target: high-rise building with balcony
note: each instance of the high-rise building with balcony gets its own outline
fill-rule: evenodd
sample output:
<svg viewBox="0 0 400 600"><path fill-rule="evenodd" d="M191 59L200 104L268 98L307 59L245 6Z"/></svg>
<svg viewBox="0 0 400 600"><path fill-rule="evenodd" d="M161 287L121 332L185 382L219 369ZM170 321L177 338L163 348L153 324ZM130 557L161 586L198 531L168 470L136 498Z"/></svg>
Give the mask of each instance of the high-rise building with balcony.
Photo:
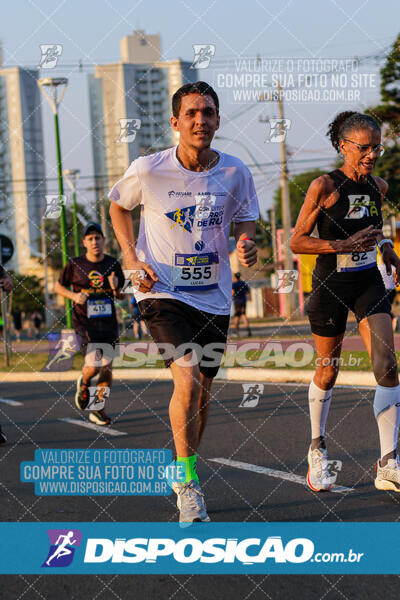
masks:
<svg viewBox="0 0 400 600"><path fill-rule="evenodd" d="M122 175L132 161L138 156L163 149L178 143L178 134L171 129L170 122L172 94L184 83L193 82L198 79L198 71L190 68L191 63L178 59L161 62L160 35L148 35L140 29L121 39L121 62L96 66L93 74L89 75L89 91L94 169L101 197L112 183Z"/></svg>

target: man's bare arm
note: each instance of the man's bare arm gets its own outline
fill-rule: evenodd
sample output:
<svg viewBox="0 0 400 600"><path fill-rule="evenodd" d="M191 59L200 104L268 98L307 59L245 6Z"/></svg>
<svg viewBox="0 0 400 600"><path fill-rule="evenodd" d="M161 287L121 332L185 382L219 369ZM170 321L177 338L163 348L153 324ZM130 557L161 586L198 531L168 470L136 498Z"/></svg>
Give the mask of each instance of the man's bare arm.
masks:
<svg viewBox="0 0 400 600"><path fill-rule="evenodd" d="M57 281L54 288L55 293L67 298L78 304L84 304L89 294L82 292L77 293L70 290L66 287L62 285Z"/></svg>
<svg viewBox="0 0 400 600"><path fill-rule="evenodd" d="M131 269L138 261L136 253L134 235L133 224L131 216L131 212L121 207L114 202L111 202L110 209L110 214L114 231L122 251L126 268Z"/></svg>
<svg viewBox="0 0 400 600"><path fill-rule="evenodd" d="M140 282L139 287L139 291L148 292L153 286L156 281L158 281L158 277L150 265L138 260L135 245L133 225L131 216L131 212L121 207L116 202L111 202L110 209L110 214L114 231L121 248L124 257L124 261L126 269L134 271L145 271L145 279Z"/></svg>

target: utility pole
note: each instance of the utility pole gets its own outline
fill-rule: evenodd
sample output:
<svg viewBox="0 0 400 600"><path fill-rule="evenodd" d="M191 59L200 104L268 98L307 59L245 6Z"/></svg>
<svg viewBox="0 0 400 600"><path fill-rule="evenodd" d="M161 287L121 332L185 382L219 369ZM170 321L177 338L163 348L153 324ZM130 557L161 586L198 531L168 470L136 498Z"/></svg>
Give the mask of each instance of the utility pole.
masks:
<svg viewBox="0 0 400 600"><path fill-rule="evenodd" d="M282 210L283 237L282 244L284 259L284 270L293 271L293 259L291 250L289 245L291 233L291 224L290 203L288 179L287 160L286 155L284 119L283 104L281 94L281 86L279 80L278 85L278 101L280 121L280 129L281 137L280 148L281 170L281 188ZM286 292L285 297L285 311L286 319L290 321L294 306L293 300L294 295Z"/></svg>
<svg viewBox="0 0 400 600"><path fill-rule="evenodd" d="M42 209L41 218L41 250L43 263L44 277L44 283L45 305L45 322L47 327L50 327L52 324L52 319L50 319L50 314L49 309L50 303L49 299L48 282L48 267L47 250L47 246L44 214L46 210Z"/></svg>
<svg viewBox="0 0 400 600"><path fill-rule="evenodd" d="M276 222L275 207L272 207L269 212L270 214L270 219L271 233L272 243L273 259L274 269L276 270L278 266L278 254L277 249L276 226Z"/></svg>

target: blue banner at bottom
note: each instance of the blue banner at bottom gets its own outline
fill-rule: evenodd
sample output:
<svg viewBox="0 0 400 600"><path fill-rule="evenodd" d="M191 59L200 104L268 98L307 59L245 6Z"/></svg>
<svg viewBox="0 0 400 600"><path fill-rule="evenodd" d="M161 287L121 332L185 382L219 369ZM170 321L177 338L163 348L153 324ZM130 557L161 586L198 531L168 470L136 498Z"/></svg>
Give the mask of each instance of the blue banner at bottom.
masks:
<svg viewBox="0 0 400 600"><path fill-rule="evenodd" d="M0 574L248 574L399 574L400 523L308 523L298 522L196 523L184 528L174 523L98 522L18 523L2 522L0 526Z"/></svg>

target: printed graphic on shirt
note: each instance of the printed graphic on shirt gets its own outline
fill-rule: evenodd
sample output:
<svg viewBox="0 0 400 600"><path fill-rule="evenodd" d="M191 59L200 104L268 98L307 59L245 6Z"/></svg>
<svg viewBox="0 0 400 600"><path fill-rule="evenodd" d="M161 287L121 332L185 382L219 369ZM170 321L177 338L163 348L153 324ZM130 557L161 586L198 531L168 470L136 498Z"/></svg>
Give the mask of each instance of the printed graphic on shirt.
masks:
<svg viewBox="0 0 400 600"><path fill-rule="evenodd" d="M174 223L171 227L172 230L178 225L186 231L190 233L192 232L195 212L197 206L190 206L182 209L177 209L171 212L165 213L167 217L171 219Z"/></svg>
<svg viewBox="0 0 400 600"><path fill-rule="evenodd" d="M177 225L181 227L186 231L190 233L195 229L200 229L216 227L222 225L224 212L224 204L217 205L217 196L213 194L197 194L195 197L196 204L165 213L166 216L174 222L170 229L174 229Z"/></svg>
<svg viewBox="0 0 400 600"><path fill-rule="evenodd" d="M89 277L91 287L97 288L101 288L103 286L104 278L104 277L99 271L93 270L88 273L88 279Z"/></svg>
<svg viewBox="0 0 400 600"><path fill-rule="evenodd" d="M371 199L369 195L364 195L349 195L349 210L345 217L347 219L361 219L365 217L378 216L378 210L376 206L375 201Z"/></svg>

